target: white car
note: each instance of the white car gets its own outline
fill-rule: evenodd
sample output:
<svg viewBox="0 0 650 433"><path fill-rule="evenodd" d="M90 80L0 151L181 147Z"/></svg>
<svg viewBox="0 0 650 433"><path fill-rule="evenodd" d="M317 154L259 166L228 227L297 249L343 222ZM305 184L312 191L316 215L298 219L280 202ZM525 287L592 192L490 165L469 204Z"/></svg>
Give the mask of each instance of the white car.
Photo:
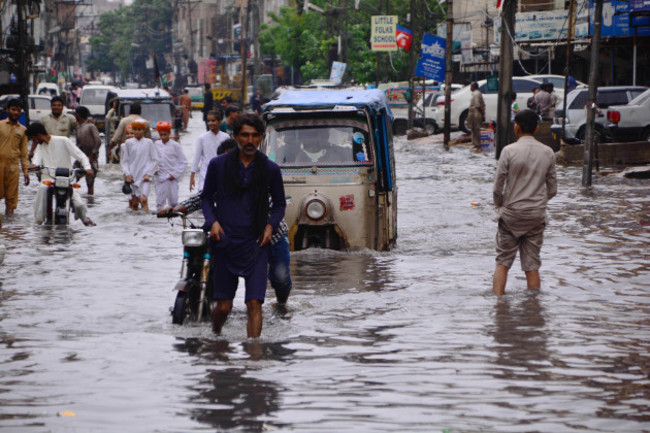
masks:
<svg viewBox="0 0 650 433"><path fill-rule="evenodd" d="M564 109L563 101L560 101L556 107L555 111L554 124L550 127L555 139L560 137L569 144L578 144L584 141L586 126L586 118L585 107L587 103L588 95L588 88L579 88L574 90L567 95L567 107L566 118L563 119ZM647 88L640 86L605 86L597 88L597 102L599 109L595 120L596 126L595 126L597 134L602 134L602 128L605 123L605 109L613 105L624 105L644 92ZM563 120L565 124L563 129Z"/></svg>
<svg viewBox="0 0 650 433"><path fill-rule="evenodd" d="M451 116L450 123L452 127L457 127L468 133L470 132L467 122L467 118L470 104L471 96L470 86L468 85L454 93L451 99ZM517 101L520 109L527 108L527 99L533 96L533 89L540 86L542 82L524 77L513 77L512 80L513 91L517 93ZM477 82L486 106L486 112L485 121L489 123L497 120L498 91L487 90L487 80L481 80ZM445 103L444 98L439 98L432 116L439 126L444 125L445 107Z"/></svg>
<svg viewBox="0 0 650 433"><path fill-rule="evenodd" d="M429 136L430 135L437 133L442 125L438 123L433 119L432 114L435 110L437 99L444 98L445 90L445 85L443 84L437 89L427 90L424 100L420 98L414 108L414 126L424 128ZM402 135L406 134L408 121L408 108L400 107L390 107L394 117L393 126L393 133L396 135ZM464 87L460 84L451 84L452 94ZM422 117L423 119L423 107L426 107L425 111L426 119L423 126Z"/></svg>
<svg viewBox="0 0 650 433"><path fill-rule="evenodd" d="M617 142L650 141L650 88L643 93L632 100L626 105L614 106L610 106L607 112L607 120L608 122L605 126L605 133L610 140Z"/></svg>
<svg viewBox="0 0 650 433"><path fill-rule="evenodd" d="M41 95L28 95L29 115L30 122L40 121L42 117L51 112L51 97L43 94ZM17 98L20 96L16 94L11 94L7 95L3 95L0 99L0 106L3 110L7 102L11 99Z"/></svg>

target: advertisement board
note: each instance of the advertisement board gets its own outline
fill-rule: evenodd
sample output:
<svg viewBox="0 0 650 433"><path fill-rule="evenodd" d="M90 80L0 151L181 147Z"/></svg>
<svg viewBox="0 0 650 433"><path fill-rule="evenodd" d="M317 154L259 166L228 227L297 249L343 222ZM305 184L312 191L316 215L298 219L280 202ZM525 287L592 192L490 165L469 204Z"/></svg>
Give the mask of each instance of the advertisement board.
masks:
<svg viewBox="0 0 650 433"><path fill-rule="evenodd" d="M436 80L441 82L445 80L446 48L446 40L440 37L425 33L421 47L421 56L416 65L415 75L422 77Z"/></svg>

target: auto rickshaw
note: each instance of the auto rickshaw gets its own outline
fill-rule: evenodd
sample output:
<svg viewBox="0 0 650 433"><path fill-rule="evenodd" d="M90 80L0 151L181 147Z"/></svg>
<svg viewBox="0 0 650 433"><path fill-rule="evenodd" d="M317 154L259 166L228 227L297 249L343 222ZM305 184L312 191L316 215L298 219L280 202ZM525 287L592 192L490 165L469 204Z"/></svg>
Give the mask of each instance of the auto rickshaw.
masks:
<svg viewBox="0 0 650 433"><path fill-rule="evenodd" d="M266 137L260 148L281 167L287 199L285 220L289 226L289 237L292 252L314 247L338 250L370 249L383 251L392 249L396 241L397 191L392 136L392 114L382 90L369 90L289 90L279 95L264 106L263 117L266 123Z"/></svg>

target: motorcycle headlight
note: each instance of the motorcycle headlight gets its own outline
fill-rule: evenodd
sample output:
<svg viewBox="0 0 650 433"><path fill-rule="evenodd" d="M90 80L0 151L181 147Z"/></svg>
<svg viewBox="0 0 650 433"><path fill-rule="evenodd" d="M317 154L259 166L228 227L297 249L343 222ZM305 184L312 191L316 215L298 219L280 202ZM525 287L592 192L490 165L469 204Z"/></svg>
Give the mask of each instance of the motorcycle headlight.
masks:
<svg viewBox="0 0 650 433"><path fill-rule="evenodd" d="M307 204L306 209L307 216L313 220L317 220L321 219L325 216L326 208L324 203L319 200L312 200Z"/></svg>
<svg viewBox="0 0 650 433"><path fill-rule="evenodd" d="M182 234L182 241L184 246L193 247L197 247L205 245L207 238L206 233L201 230L185 230Z"/></svg>
<svg viewBox="0 0 650 433"><path fill-rule="evenodd" d="M58 176L55 179L55 186L58 187L62 188L66 188L70 186L70 179L66 177Z"/></svg>

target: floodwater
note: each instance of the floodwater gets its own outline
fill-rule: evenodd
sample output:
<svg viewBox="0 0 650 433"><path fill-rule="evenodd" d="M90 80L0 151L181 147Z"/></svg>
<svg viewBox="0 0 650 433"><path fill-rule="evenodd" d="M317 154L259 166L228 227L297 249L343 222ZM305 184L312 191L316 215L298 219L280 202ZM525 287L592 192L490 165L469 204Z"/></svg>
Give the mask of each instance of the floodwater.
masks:
<svg viewBox="0 0 650 433"><path fill-rule="evenodd" d="M551 201L544 247L541 292L528 292L518 261L511 271L506 296L499 299L491 294L495 229L490 202L495 162L493 155L473 155L462 145L445 152L439 142L430 138L408 142L400 137L396 143L399 196L398 247L390 253L309 251L292 254L294 290L285 315L275 311L272 293L264 307L264 327L261 340L246 340L246 313L241 292L221 337L213 336L209 325L172 326L169 310L182 258L180 227L150 215L128 211L118 167L104 168L97 182L95 198L89 198L89 214L98 224L90 229L77 222L66 228L37 227L32 224L31 206L36 186L22 187L17 215L3 221L0 238L9 251L0 271L0 430L10 432L251 432L274 431L317 432L650 432L650 181L597 176L589 191L580 186L581 169L558 167L559 195ZM204 128L198 115L181 141L188 156L193 154L193 141ZM188 197L188 174L181 181L181 198Z"/></svg>

